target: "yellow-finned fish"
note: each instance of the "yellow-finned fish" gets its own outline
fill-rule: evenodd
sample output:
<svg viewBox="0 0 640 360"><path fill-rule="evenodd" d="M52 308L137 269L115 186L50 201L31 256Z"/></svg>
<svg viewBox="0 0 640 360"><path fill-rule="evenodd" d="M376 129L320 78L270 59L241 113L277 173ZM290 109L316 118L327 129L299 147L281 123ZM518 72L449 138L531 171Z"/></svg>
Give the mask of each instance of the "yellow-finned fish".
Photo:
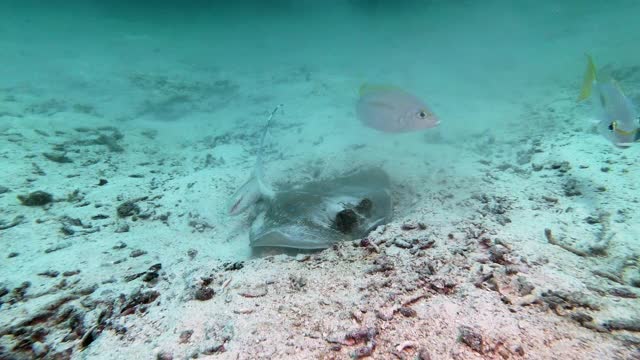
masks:
<svg viewBox="0 0 640 360"><path fill-rule="evenodd" d="M640 126L637 112L629 98L626 97L617 82L608 74L604 72L598 72L591 56L587 54L587 67L584 76L582 88L578 100L581 101L588 99L594 93L600 113L598 126L598 131L606 138L616 146L622 148L626 148L635 142L640 141Z"/></svg>

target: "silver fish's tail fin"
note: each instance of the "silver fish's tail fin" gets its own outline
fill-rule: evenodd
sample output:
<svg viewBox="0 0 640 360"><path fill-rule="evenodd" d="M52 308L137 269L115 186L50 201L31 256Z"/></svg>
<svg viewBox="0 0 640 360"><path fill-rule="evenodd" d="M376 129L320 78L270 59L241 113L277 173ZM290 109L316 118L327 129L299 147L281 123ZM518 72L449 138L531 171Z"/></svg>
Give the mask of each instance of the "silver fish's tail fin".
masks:
<svg viewBox="0 0 640 360"><path fill-rule="evenodd" d="M262 199L267 199L275 197L275 193L268 182L264 178L263 160L264 144L265 140L274 116L283 105L278 105L271 113L268 119L263 132L259 146L256 163L252 172L249 178L236 192L233 196L230 204L228 208L229 215L238 215Z"/></svg>

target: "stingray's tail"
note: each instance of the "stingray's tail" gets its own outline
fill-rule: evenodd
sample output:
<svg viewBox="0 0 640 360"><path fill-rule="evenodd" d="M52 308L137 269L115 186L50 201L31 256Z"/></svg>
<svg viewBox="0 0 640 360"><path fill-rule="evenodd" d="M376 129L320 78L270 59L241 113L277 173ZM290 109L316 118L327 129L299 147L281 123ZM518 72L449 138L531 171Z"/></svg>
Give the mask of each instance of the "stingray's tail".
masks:
<svg viewBox="0 0 640 360"><path fill-rule="evenodd" d="M262 199L268 198L272 198L276 195L270 184L264 179L263 159L264 145L265 139L272 122L274 116L283 105L278 105L271 113L264 128L259 147L255 166L249 178L236 192L233 196L228 212L231 215L236 215L242 213L251 206Z"/></svg>

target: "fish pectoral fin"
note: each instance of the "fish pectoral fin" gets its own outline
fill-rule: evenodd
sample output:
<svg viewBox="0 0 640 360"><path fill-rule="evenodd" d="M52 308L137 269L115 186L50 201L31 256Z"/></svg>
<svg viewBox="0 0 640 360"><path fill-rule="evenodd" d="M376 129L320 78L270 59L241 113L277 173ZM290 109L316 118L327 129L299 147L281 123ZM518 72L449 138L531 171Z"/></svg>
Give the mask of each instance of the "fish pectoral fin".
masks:
<svg viewBox="0 0 640 360"><path fill-rule="evenodd" d="M583 81L580 94L577 101L581 101L585 100L591 96L593 85L596 80L597 82L597 71L594 63L592 57L588 54L586 54L587 60L587 67L584 74Z"/></svg>

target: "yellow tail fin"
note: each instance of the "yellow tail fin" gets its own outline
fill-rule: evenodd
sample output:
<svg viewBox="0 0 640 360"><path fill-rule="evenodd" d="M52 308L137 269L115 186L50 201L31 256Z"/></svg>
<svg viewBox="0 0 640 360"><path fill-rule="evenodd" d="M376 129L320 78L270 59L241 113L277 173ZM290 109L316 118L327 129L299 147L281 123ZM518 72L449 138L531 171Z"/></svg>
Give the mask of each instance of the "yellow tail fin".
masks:
<svg viewBox="0 0 640 360"><path fill-rule="evenodd" d="M595 65L591 56L587 53L587 67L585 71L581 91L579 96L578 101L582 101L590 97L592 90L593 85L597 78L597 71Z"/></svg>

